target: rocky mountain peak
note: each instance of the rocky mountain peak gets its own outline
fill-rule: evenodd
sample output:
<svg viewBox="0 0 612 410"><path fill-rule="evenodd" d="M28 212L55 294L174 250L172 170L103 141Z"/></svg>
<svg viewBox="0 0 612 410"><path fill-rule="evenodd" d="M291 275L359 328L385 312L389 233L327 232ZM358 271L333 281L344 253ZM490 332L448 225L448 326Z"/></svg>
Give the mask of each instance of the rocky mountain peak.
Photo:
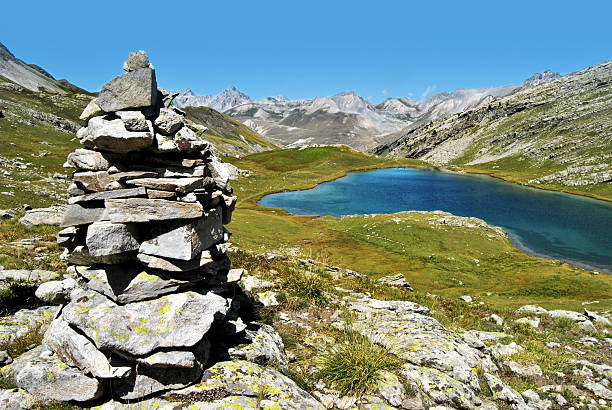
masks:
<svg viewBox="0 0 612 410"><path fill-rule="evenodd" d="M550 70L546 70L541 73L536 73L524 81L524 85L529 86L535 86L553 81L557 79L563 77L558 73L553 72Z"/></svg>

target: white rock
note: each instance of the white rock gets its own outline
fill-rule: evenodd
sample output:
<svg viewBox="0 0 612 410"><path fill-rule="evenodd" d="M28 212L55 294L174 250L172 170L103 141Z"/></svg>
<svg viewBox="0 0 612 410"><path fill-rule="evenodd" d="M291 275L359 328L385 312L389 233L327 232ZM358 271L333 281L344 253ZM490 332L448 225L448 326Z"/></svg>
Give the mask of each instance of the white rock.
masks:
<svg viewBox="0 0 612 410"><path fill-rule="evenodd" d="M61 281L52 281L46 282L40 285L35 292L35 296L41 300L50 304L66 304L69 300L69 296L73 289L77 286L77 282L71 278L67 278Z"/></svg>

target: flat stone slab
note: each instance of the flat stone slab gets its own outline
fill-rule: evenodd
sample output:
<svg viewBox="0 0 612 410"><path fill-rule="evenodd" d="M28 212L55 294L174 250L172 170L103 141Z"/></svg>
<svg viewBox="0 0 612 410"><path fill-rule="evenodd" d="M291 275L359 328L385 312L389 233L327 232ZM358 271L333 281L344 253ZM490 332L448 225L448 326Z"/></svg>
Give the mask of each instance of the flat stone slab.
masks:
<svg viewBox="0 0 612 410"><path fill-rule="evenodd" d="M177 219L194 219L203 216L203 207L198 203L185 203L159 199L149 199L131 198L129 199L113 199L105 200L105 207L110 221L118 223L159 221Z"/></svg>
<svg viewBox="0 0 612 410"><path fill-rule="evenodd" d="M185 290L194 286L194 284L205 279L203 275L199 273L195 275L183 275L177 278L148 273L136 264L131 265L110 265L100 269L90 268L77 268L77 273L87 281L86 287L102 294L119 304L127 304L157 298L161 296Z"/></svg>
<svg viewBox="0 0 612 410"><path fill-rule="evenodd" d="M130 253L121 253L108 255L96 256L91 254L86 246L77 246L69 253L67 248L64 254L62 254L60 258L71 264L88 266L94 264L120 264L135 260L136 256L134 252Z"/></svg>
<svg viewBox="0 0 612 410"><path fill-rule="evenodd" d="M111 191L108 188L110 184L117 182L121 183L131 179L156 177L158 173L150 171L135 171L123 172L111 174L106 171L86 171L84 172L78 172L73 175L73 181L88 191L98 192ZM117 189L117 191L123 191L123 189Z"/></svg>
<svg viewBox="0 0 612 410"><path fill-rule="evenodd" d="M208 331L216 317L224 316L229 308L229 300L212 293L202 294L189 292L167 295L154 300L132 303L122 306L118 305L95 291L89 291L67 305L62 312L64 319L77 328L94 341L98 349L123 352L134 355L147 355L159 348L177 348L193 346L200 341Z"/></svg>
<svg viewBox="0 0 612 410"><path fill-rule="evenodd" d="M129 181L130 184L144 187L157 190L169 191L173 191L181 193L186 193L191 192L203 185L203 178L195 177L196 178L189 177L185 178L150 178L134 179Z"/></svg>
<svg viewBox="0 0 612 410"><path fill-rule="evenodd" d="M143 187L139 187L137 188L121 189L109 191L96 192L79 196L71 197L69 198L68 203L71 204L94 201L102 201L107 199L128 198L143 197L147 195L147 190Z"/></svg>
<svg viewBox="0 0 612 410"><path fill-rule="evenodd" d="M74 226L87 225L97 221L101 221L108 220L105 208L92 206L84 206L81 204L72 204L67 207L60 225L62 228Z"/></svg>
<svg viewBox="0 0 612 410"><path fill-rule="evenodd" d="M62 222L66 207L65 205L54 205L48 208L40 208L27 211L24 216L19 221L23 226L30 227L36 225L41 225L45 224L50 225L55 225L59 226Z"/></svg>
<svg viewBox="0 0 612 410"><path fill-rule="evenodd" d="M141 253L138 254L137 259L146 266L152 269L157 269L169 272L188 272L200 270L205 274L210 275L215 275L221 272L229 270L230 265L229 258L226 256L219 258L213 259L210 252L204 251L200 257L189 261L158 257Z"/></svg>

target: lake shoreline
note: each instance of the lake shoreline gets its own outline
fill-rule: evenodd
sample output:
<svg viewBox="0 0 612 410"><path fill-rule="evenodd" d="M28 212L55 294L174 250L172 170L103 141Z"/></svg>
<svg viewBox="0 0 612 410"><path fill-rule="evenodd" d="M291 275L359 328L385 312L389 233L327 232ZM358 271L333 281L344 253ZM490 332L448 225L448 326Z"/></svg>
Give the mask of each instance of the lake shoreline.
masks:
<svg viewBox="0 0 612 410"><path fill-rule="evenodd" d="M591 262L584 262L556 255L550 255L545 252L537 251L523 244L516 235L511 234L507 229L502 227L503 230L508 233L508 237L513 246L520 251L532 256L552 260L556 260L587 271L597 271L607 274L612 274L612 269L605 267L605 261L603 266L598 266ZM430 171L460 176L473 176L489 177L502 183L525 188L531 188L550 193L560 194L576 200L580 198L600 202L609 206L611 202L602 199L555 190L550 190L512 182L506 180L487 173L474 173L463 171L464 172L449 169L432 167L428 169ZM338 180L353 174L366 174L373 171L390 170L412 170L423 171L427 170L419 167L401 166L396 166L392 167L382 167L374 170L370 169L366 170L349 171L344 175L317 184L312 187L300 190L284 192L303 192L308 191L322 184ZM277 205L271 205L267 206L261 203L266 196L274 194L266 194L261 196L257 202L259 206L273 207L284 211L291 215L306 215L299 212L294 214L288 209L283 208ZM389 215L396 212L354 212L351 214L364 215L370 214L385 215ZM473 216L485 220L481 215L465 215L460 211L459 215L451 210L444 210L458 216ZM307 208L302 211L308 212L305 214L317 217L322 217L319 213L314 212L310 214ZM405 208L397 212L416 210L423 211L424 209ZM499 226L499 221L486 221L493 226ZM551 252L556 252L552 248ZM337 217L335 214L330 216ZM401 202L397 205L401 206Z"/></svg>

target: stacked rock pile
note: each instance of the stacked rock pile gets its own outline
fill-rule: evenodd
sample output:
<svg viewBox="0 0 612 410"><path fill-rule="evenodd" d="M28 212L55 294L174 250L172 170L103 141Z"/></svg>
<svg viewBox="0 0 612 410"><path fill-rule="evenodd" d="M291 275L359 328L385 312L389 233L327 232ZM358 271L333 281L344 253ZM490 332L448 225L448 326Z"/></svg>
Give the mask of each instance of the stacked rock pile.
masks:
<svg viewBox="0 0 612 410"><path fill-rule="evenodd" d="M69 205L64 216L57 242L67 248L63 255L81 284L71 294L45 334L43 346L28 353L31 357L22 368L11 369L17 384L36 396L48 399L86 401L96 399L110 389L115 399L130 400L144 398L161 391L182 388L199 380L211 353L220 339L246 329L239 315L237 275L229 275L230 262L225 253L230 233L223 226L230 222L236 199L230 186L228 169L215 155L209 142L199 136L200 130L186 119L182 111L170 106L173 95L157 88L155 74L144 52L134 52L123 66L127 72L104 85L100 94L83 112L89 126L80 129L77 134L84 147L70 154L65 166L76 168L69 191Z"/></svg>

